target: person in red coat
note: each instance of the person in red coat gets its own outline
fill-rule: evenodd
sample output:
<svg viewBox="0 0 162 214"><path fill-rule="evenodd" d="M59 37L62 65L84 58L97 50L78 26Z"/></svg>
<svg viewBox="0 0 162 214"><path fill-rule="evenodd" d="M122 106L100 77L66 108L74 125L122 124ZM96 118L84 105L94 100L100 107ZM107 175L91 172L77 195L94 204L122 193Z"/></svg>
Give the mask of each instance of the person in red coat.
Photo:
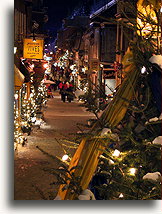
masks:
<svg viewBox="0 0 162 214"><path fill-rule="evenodd" d="M63 82L59 84L59 85L61 97L61 99L63 102L67 102L66 101L67 92L66 94L68 87L68 85L66 81Z"/></svg>

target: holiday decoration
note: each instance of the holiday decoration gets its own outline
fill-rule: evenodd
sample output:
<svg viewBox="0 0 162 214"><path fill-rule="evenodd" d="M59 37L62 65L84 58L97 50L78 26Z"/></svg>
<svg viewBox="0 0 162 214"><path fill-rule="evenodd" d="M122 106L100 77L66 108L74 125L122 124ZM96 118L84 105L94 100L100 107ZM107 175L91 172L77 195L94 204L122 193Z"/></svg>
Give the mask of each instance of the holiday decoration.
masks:
<svg viewBox="0 0 162 214"><path fill-rule="evenodd" d="M26 144L27 140L26 136L30 134L34 125L36 126L40 126L42 125L44 121L38 116L41 112L44 105L45 107L47 100L47 90L46 86L42 83L40 84L38 88L38 92L36 94L35 88L33 84L33 77L31 77L30 84L30 94L28 98L27 85L25 84L24 83L21 89L21 94L20 91L16 91L15 95L14 96L15 100L14 105L14 146L16 151L19 144L20 145L24 146Z"/></svg>
<svg viewBox="0 0 162 214"><path fill-rule="evenodd" d="M159 172L161 169L161 145L158 146L161 130L159 121L148 121L152 118L159 118L161 111L159 104L160 96L153 92L150 80L155 80L153 75L154 64L151 57L159 51L159 44L155 44L155 32L143 33L146 29L143 21L148 22L153 17L147 18L148 13L141 15L141 11L137 11L137 16L143 22L137 26L136 22L127 27L133 28L137 33L136 38L131 44L123 60L123 68L124 78L122 84L117 90L113 99L108 105L101 116L93 126L91 130L91 136L87 136L82 140L71 161L68 170L73 172L73 177L79 178L78 184L82 190L89 188L95 194L96 200L136 200L161 199L161 182L152 183L147 179L143 179L148 172ZM58 194L62 200L76 200L79 196L83 199L88 199L87 197L71 190L71 186L74 180L67 179L65 184L60 185ZM149 5L149 9L156 12L157 8ZM157 27L152 26L148 29L157 29ZM155 75L158 83L159 83L159 78ZM157 24L158 16L155 24ZM155 143L147 143L152 141ZM152 21L149 24L150 27ZM157 138L158 140L153 140Z"/></svg>
<svg viewBox="0 0 162 214"><path fill-rule="evenodd" d="M134 85L135 85L139 75L139 72L133 63L132 64L132 68L128 74L127 77L118 91L118 96L116 93L116 96L110 104L103 113L100 119L103 123L104 124L110 126L108 127L113 127L117 125L123 118L127 110L129 103L129 99L130 101L132 97L134 92ZM107 142L103 143L103 140L96 137L96 140L95 138L89 139L84 139L79 146L78 150L76 152L77 156L74 155L70 165L70 167L74 167L74 164L80 165L81 162L82 168L78 170L76 170L76 175L82 177L81 185L83 189L88 187L88 185L92 177L98 163L98 157L101 153L101 151L100 150L104 148L104 144L107 145ZM100 123L98 122L93 126L92 131L100 127ZM74 193L73 195L69 194L67 194L66 198L70 199L74 197ZM62 197L66 192L65 191L61 193L61 188L59 193ZM82 152L82 148L84 148L85 152ZM83 165L83 161L84 163L84 168ZM122 97L123 99L119 98Z"/></svg>
<svg viewBox="0 0 162 214"><path fill-rule="evenodd" d="M14 97L15 98L14 103L14 150L17 150L18 149L18 145L23 143L24 139L23 133L21 129L21 120L20 116L19 103L19 99L18 101L19 97L19 91L16 91Z"/></svg>

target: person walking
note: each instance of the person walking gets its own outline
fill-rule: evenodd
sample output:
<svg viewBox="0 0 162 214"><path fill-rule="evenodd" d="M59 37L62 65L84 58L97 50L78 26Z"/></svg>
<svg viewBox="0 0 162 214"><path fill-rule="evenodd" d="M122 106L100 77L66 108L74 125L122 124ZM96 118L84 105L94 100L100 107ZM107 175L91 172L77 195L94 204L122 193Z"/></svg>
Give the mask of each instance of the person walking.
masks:
<svg viewBox="0 0 162 214"><path fill-rule="evenodd" d="M51 85L49 86L48 87L48 92L47 90L48 98L55 98L53 96L52 89Z"/></svg>
<svg viewBox="0 0 162 214"><path fill-rule="evenodd" d="M66 81L63 82L62 81L59 85L61 97L61 100L64 102L66 102L66 98L67 94L66 91L67 93L68 83L67 85Z"/></svg>
<svg viewBox="0 0 162 214"><path fill-rule="evenodd" d="M61 91L63 87L63 83L60 81L58 85L59 91L60 89L60 93L61 95Z"/></svg>
<svg viewBox="0 0 162 214"><path fill-rule="evenodd" d="M69 86L67 89L67 98L68 102L70 102L74 99L73 88L74 88L72 83L70 81Z"/></svg>

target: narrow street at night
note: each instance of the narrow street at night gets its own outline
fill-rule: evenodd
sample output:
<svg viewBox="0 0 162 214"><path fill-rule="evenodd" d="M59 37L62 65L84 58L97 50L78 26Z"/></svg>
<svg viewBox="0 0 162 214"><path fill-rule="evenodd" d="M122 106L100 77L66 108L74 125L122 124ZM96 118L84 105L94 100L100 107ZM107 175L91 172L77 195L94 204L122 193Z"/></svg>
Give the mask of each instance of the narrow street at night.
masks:
<svg viewBox="0 0 162 214"><path fill-rule="evenodd" d="M75 99L75 101L70 103L67 102L63 103L58 92L54 92L54 98L48 99L47 107L44 113L44 119L46 123L43 128L35 128L31 134L28 138L28 142L25 146L20 148L15 156L15 200L43 200L42 196L39 191L39 188L47 198L51 195L56 197L57 191L57 186L51 188L50 183L55 182L55 177L42 170L46 167L56 168L60 162L57 158L53 159L42 153L36 146L42 149L46 152L54 156L62 158L64 152L62 148L58 142L63 139L67 139L72 140L75 136L76 133L80 130L77 125L79 123L83 124L87 124L87 120L94 117L92 113L86 112L84 107L80 107L80 103ZM72 154L73 153L74 149L71 149ZM53 195L52 193L48 194L53 190ZM84 127L80 127L81 129Z"/></svg>
<svg viewBox="0 0 162 214"><path fill-rule="evenodd" d="M13 141L14 157L14 200L113 200L161 200L161 155L162 135L161 130L162 114L161 101L162 93L161 89L162 85L161 79L162 67L162 44L161 19L162 6L160 0L62 0L58 1L48 0L15 0L14 13L14 101L13 105L14 115L14 137Z"/></svg>

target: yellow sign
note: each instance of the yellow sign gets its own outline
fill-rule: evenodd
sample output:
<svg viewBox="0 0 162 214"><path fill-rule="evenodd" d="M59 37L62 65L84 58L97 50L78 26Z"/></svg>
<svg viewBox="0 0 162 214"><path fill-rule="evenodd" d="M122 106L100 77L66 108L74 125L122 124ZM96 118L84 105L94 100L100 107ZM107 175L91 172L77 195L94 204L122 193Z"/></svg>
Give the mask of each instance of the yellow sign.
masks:
<svg viewBox="0 0 162 214"><path fill-rule="evenodd" d="M38 39L35 41L31 40L33 39L26 39L28 38L24 39L23 54L23 58L36 59L43 59L43 50L44 40L42 39Z"/></svg>

